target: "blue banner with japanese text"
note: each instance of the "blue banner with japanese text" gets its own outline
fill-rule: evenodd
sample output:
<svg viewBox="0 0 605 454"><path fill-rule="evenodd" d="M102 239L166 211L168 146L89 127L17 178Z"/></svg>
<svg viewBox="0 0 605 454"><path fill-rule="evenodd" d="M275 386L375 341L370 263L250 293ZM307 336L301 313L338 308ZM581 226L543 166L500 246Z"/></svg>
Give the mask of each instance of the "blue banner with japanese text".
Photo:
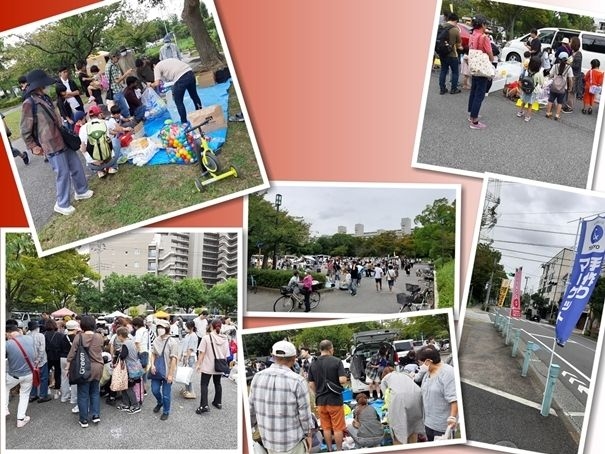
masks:
<svg viewBox="0 0 605 454"><path fill-rule="evenodd" d="M582 220L576 250L574 261L570 275L557 317L555 330L557 344L563 346L569 338L588 302L601 273L605 251L605 217L600 216L590 220Z"/></svg>

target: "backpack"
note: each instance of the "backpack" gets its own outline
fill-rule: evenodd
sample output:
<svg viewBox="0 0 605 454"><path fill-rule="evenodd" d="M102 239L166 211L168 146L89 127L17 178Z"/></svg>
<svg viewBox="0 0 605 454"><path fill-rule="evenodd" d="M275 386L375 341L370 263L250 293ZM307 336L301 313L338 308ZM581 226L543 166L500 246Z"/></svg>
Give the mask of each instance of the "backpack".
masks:
<svg viewBox="0 0 605 454"><path fill-rule="evenodd" d="M533 78L533 74L526 70L523 74L520 80L520 83L522 91L526 94L531 94L533 93L535 88L535 84Z"/></svg>
<svg viewBox="0 0 605 454"><path fill-rule="evenodd" d="M500 50L498 46L495 43L491 42L491 47L493 56L496 56L500 55Z"/></svg>
<svg viewBox="0 0 605 454"><path fill-rule="evenodd" d="M69 381L70 385L77 385L87 383L91 378L91 362L88 350L82 343L81 334L78 345L74 358L70 364L69 373Z"/></svg>
<svg viewBox="0 0 605 454"><path fill-rule="evenodd" d="M437 36L435 46L435 52L439 57L441 59L446 58L448 54L452 51L452 47L448 40L449 40L449 32L454 25L448 24L443 24L438 27Z"/></svg>
<svg viewBox="0 0 605 454"><path fill-rule="evenodd" d="M562 74L556 74L550 87L550 90L552 93L559 94L565 93L567 85L567 76L570 67L568 65Z"/></svg>
<svg viewBox="0 0 605 454"><path fill-rule="evenodd" d="M112 155L112 143L108 136L106 123L102 120L94 119L89 122L86 126L86 130L88 138L86 150L93 160L105 163L110 162Z"/></svg>
<svg viewBox="0 0 605 454"><path fill-rule="evenodd" d="M107 91L109 88L109 80L106 74L102 73L104 74L100 74L99 78L101 86L101 88L103 91Z"/></svg>

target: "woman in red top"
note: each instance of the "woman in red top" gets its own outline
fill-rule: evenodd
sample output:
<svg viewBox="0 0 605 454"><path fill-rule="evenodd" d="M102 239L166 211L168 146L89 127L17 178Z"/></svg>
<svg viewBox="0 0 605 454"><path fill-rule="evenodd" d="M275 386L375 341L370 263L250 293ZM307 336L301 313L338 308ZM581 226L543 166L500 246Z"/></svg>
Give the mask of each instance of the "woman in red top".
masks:
<svg viewBox="0 0 605 454"><path fill-rule="evenodd" d="M600 62L597 58L596 59L591 60L591 69L585 74L584 79L585 87L583 98L584 107L582 110L582 114L592 114L592 107L595 101L597 90L600 93L604 78L604 73L600 69ZM598 87L598 89L593 89L593 93L590 92L591 88L589 87Z"/></svg>
<svg viewBox="0 0 605 454"><path fill-rule="evenodd" d="M489 77L482 77L473 75L471 79L471 88L469 96L468 107L470 126L471 129L484 129L486 125L478 121L480 108L486 93ZM480 50L488 55L489 61L493 61L490 39L485 33L487 21L485 17L477 15L472 20L472 24L473 30L469 42L470 49L475 49Z"/></svg>

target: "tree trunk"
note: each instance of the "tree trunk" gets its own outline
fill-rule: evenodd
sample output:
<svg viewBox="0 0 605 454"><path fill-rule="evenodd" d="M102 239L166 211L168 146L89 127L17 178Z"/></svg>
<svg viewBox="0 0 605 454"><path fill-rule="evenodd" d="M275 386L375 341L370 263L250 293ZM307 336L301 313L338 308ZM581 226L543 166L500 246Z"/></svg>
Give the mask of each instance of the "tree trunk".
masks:
<svg viewBox="0 0 605 454"><path fill-rule="evenodd" d="M187 26L193 39L201 61L201 69L208 69L220 66L224 66L225 62L223 58L219 53L216 48L207 31L200 12L200 0L185 0L181 17Z"/></svg>

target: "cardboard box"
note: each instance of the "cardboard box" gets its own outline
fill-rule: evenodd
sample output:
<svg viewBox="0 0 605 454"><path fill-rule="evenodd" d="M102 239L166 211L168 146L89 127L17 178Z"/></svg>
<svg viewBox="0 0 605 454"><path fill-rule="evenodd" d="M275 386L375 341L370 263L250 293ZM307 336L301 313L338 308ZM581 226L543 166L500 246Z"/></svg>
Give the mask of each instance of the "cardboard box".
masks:
<svg viewBox="0 0 605 454"><path fill-rule="evenodd" d="M196 80L197 86L202 87L207 87L212 86L216 84L214 76L214 73L210 71L203 71L205 72L198 73L196 76Z"/></svg>
<svg viewBox="0 0 605 454"><path fill-rule="evenodd" d="M210 115L213 119L207 124L202 127L203 131L208 133L222 128L226 128L227 124L222 109L219 105L212 105L190 113L189 112L188 119L192 126L195 126L205 121Z"/></svg>

